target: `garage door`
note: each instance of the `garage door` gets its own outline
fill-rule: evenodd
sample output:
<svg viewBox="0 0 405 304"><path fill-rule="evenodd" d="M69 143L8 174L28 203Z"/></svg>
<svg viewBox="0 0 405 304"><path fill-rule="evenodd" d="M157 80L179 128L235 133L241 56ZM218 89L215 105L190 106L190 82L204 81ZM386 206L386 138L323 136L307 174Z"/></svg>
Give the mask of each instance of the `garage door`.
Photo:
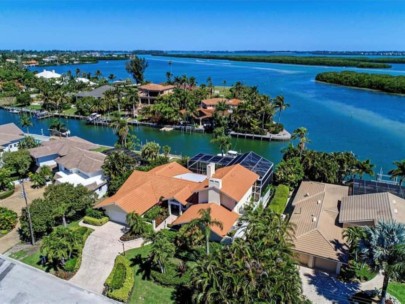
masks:
<svg viewBox="0 0 405 304"><path fill-rule="evenodd" d="M107 206L106 208L105 206L106 213L112 222L113 221L122 224L126 224L126 213L122 210L119 208L115 206Z"/></svg>
<svg viewBox="0 0 405 304"><path fill-rule="evenodd" d="M315 258L314 268L328 272L333 273L335 273L336 272L337 262L329 260L319 258Z"/></svg>
<svg viewBox="0 0 405 304"><path fill-rule="evenodd" d="M301 253L298 256L299 263L305 266L308 266L309 259L309 255Z"/></svg>

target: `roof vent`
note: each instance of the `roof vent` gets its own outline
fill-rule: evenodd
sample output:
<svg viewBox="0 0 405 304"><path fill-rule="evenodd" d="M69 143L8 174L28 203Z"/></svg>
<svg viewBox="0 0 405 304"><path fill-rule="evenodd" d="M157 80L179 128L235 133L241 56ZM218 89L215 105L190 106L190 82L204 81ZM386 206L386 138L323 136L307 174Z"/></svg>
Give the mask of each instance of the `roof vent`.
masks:
<svg viewBox="0 0 405 304"><path fill-rule="evenodd" d="M313 215L312 216L312 222L316 222L317 221L317 217Z"/></svg>
<svg viewBox="0 0 405 304"><path fill-rule="evenodd" d="M392 203L395 204L396 204L396 200L393 200Z"/></svg>
<svg viewBox="0 0 405 304"><path fill-rule="evenodd" d="M305 197L308 197L309 195L309 193L307 193L306 192Z"/></svg>
<svg viewBox="0 0 405 304"><path fill-rule="evenodd" d="M321 200L317 200L317 204L321 204Z"/></svg>
<svg viewBox="0 0 405 304"><path fill-rule="evenodd" d="M398 211L395 207L394 212L396 215L398 212Z"/></svg>

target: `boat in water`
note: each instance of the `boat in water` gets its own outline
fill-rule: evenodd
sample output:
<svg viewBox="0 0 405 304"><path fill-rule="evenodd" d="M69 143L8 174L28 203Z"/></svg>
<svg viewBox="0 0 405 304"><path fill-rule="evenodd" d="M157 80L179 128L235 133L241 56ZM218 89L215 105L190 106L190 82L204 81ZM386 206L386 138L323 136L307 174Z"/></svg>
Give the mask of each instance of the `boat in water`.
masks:
<svg viewBox="0 0 405 304"><path fill-rule="evenodd" d="M94 113L90 114L87 118L87 122L90 123L101 118L101 115L97 113Z"/></svg>

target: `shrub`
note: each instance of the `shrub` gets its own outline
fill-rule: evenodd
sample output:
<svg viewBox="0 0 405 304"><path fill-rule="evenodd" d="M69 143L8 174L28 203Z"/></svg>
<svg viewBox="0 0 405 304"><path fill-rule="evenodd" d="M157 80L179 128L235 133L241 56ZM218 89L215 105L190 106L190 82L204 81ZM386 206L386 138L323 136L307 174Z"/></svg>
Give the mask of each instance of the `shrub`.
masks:
<svg viewBox="0 0 405 304"><path fill-rule="evenodd" d="M97 226L101 226L108 222L109 220L109 218L105 216L99 219L98 218L94 218L89 216L85 216L83 220L84 223L91 225Z"/></svg>
<svg viewBox="0 0 405 304"><path fill-rule="evenodd" d="M123 256L120 255L116 258L113 270L110 274L105 283L106 289L106 295L111 298L123 302L127 302L131 292L134 285L134 271L130 264L130 261ZM114 289L112 284L119 284L117 283L113 283L114 277L118 277L117 270L117 269L124 267L125 271L126 272L122 272L122 270L118 270L123 275L124 279L122 284L120 288ZM123 266L117 266L121 264Z"/></svg>
<svg viewBox="0 0 405 304"><path fill-rule="evenodd" d="M270 203L270 204L269 208L273 211L280 214L284 212L288 198L289 194L289 187L285 185L278 185L276 189L275 193Z"/></svg>
<svg viewBox="0 0 405 304"><path fill-rule="evenodd" d="M13 193L14 195L15 188L14 190L14 186L13 185L12 189L7 190L2 192L0 192L0 200L3 199L10 197Z"/></svg>
<svg viewBox="0 0 405 304"><path fill-rule="evenodd" d="M0 230L10 231L11 230L16 226L17 222L17 213L9 209L2 207L0 207Z"/></svg>
<svg viewBox="0 0 405 304"><path fill-rule="evenodd" d="M157 218L161 213L163 208L161 206L157 206L157 205L153 207L144 214L144 219L150 222L151 222Z"/></svg>
<svg viewBox="0 0 405 304"><path fill-rule="evenodd" d="M77 261L78 260L77 257L76 257L69 259L64 265L64 270L68 272L74 272L76 267Z"/></svg>
<svg viewBox="0 0 405 304"><path fill-rule="evenodd" d="M87 208L85 213L86 213L87 216L97 219L100 219L106 216L105 215L101 210L91 208Z"/></svg>
<svg viewBox="0 0 405 304"><path fill-rule="evenodd" d="M112 289L118 289L122 287L124 283L125 279L126 269L124 265L122 264L117 264L116 268L115 268L113 277L112 278L111 283L109 287Z"/></svg>
<svg viewBox="0 0 405 304"><path fill-rule="evenodd" d="M160 284L166 286L172 286L183 285L191 281L191 270L186 266L184 264L180 265L176 265L172 263L168 263L165 268L165 273L161 273L160 271L154 270L151 271L151 275L154 280ZM183 268L181 272L180 268Z"/></svg>
<svg viewBox="0 0 405 304"><path fill-rule="evenodd" d="M284 129L284 128L283 124L279 123L274 123L276 124L271 124L268 129L269 132L273 134L277 134L283 131Z"/></svg>

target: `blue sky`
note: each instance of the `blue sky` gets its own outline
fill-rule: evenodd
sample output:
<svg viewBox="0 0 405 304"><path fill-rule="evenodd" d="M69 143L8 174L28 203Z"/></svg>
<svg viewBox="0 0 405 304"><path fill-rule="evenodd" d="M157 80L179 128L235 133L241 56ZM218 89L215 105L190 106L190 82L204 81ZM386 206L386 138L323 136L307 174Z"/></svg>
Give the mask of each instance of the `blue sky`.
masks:
<svg viewBox="0 0 405 304"><path fill-rule="evenodd" d="M120 50L143 49L180 50L405 50L405 1L401 0L359 0L355 1L335 0L310 1L268 0L207 0L203 1L185 0L147 1L135 0L0 0L0 49L111 49Z"/></svg>

